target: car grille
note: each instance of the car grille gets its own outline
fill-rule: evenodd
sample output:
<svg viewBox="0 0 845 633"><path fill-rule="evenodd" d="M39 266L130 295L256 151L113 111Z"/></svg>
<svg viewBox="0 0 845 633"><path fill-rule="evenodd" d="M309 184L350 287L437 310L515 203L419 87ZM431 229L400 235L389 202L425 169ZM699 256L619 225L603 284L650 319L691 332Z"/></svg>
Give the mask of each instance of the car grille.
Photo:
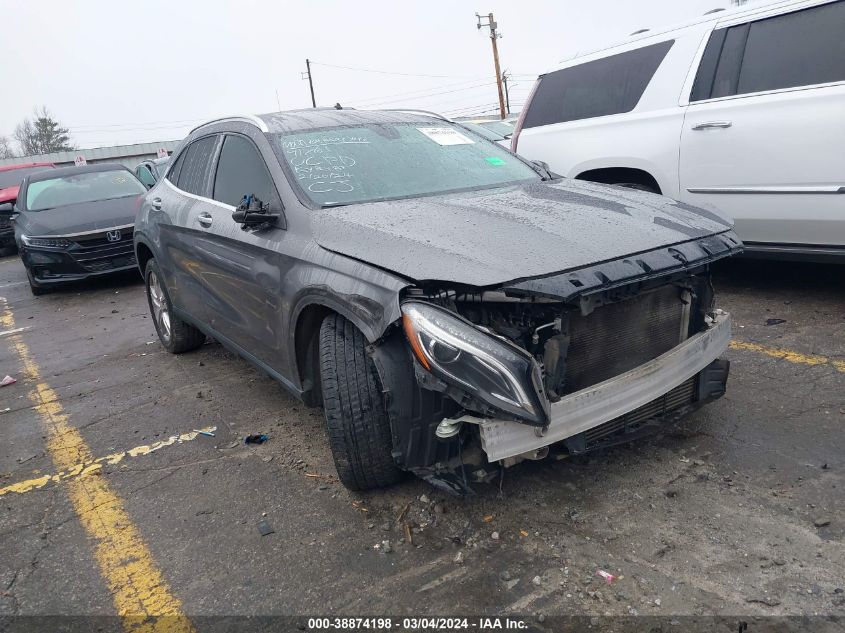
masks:
<svg viewBox="0 0 845 633"><path fill-rule="evenodd" d="M675 347L687 337L689 320L689 303L687 291L675 286L667 286L623 301L599 307L586 316L578 314L572 316L569 323L571 339L566 358L565 393L572 393L623 373L655 358Z"/></svg>
<svg viewBox="0 0 845 633"><path fill-rule="evenodd" d="M89 234L73 238L76 247L70 250L70 254L77 263L87 270L93 272L100 272L130 266L136 264L133 241L133 232L131 228L121 229L121 236L119 241L108 241L107 232Z"/></svg>
<svg viewBox="0 0 845 633"><path fill-rule="evenodd" d="M585 442L587 450L592 449L603 443L612 443L618 441L620 437L634 432L650 420L659 417L693 403L696 396L696 377L693 377L668 392L664 395L626 414L596 427L585 432Z"/></svg>

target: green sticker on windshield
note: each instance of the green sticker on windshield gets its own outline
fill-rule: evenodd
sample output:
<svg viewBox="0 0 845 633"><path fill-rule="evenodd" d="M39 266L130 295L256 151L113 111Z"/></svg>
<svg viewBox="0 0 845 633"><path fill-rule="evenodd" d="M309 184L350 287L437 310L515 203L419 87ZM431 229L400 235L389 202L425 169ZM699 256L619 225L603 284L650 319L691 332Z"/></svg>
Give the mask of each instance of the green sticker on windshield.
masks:
<svg viewBox="0 0 845 633"><path fill-rule="evenodd" d="M492 165L497 166L501 166L506 164L505 161L498 157L486 157L485 160Z"/></svg>

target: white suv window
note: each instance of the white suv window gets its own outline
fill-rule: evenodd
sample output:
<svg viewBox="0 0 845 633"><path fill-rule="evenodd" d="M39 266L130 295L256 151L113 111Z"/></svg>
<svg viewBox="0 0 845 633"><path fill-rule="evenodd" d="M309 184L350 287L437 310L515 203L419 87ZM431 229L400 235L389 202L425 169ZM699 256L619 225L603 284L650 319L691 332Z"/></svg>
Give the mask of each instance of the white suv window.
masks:
<svg viewBox="0 0 845 633"><path fill-rule="evenodd" d="M670 40L566 68L543 75L526 112L523 127L529 128L577 120L628 112L635 108L647 86L675 41Z"/></svg>
<svg viewBox="0 0 845 633"><path fill-rule="evenodd" d="M821 84L845 80L845 2L840 1L732 27L713 31L702 59L691 96L691 101Z"/></svg>

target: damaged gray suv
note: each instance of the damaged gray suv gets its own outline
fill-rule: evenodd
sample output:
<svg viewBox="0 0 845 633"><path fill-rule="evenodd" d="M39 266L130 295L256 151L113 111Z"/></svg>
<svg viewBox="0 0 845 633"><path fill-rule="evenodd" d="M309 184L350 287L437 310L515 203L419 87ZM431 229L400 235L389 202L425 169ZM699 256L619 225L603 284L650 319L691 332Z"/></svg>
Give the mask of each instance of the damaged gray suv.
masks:
<svg viewBox="0 0 845 633"><path fill-rule="evenodd" d="M134 230L135 249L160 341L173 354L197 348L210 336L262 369L308 405L324 407L329 441L341 482L354 490L390 485L407 470L446 490L461 494L523 459L542 459L550 448L576 454L630 439L665 424L724 393L729 365L720 358L730 339L730 316L715 308L709 265L742 249L729 221L717 214L640 191L563 179L450 121L426 113L315 109L211 121L194 129L177 150L164 177L146 194Z"/></svg>

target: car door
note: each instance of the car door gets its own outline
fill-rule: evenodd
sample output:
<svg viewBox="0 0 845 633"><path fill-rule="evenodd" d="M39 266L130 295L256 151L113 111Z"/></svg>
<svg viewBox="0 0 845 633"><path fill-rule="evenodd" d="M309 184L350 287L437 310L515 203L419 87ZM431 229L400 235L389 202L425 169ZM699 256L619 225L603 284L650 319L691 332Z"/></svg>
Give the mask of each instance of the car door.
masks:
<svg viewBox="0 0 845 633"><path fill-rule="evenodd" d="M166 217L158 222L161 243L159 264L171 299L176 309L195 322L207 324L210 318L205 278L209 268L209 258L203 242L210 216L209 207L215 206L210 198L210 174L220 137L214 133L195 140L184 149L166 178L148 194L151 206Z"/></svg>
<svg viewBox="0 0 845 633"><path fill-rule="evenodd" d="M680 159L681 198L693 204L710 203L735 218L738 235L752 247L757 243L788 245L845 245L845 72L845 1L839 0L779 15L768 11L741 22L720 23L709 38L691 93L682 131Z"/></svg>
<svg viewBox="0 0 845 633"><path fill-rule="evenodd" d="M282 263L286 231L278 226L256 230L243 230L243 226L232 219L232 214L245 195L252 195L269 204L275 213L281 212L281 202L264 159L255 141L245 134L225 134L214 176L212 196L216 203L211 224L205 229L210 269L206 270L211 324L215 331L267 366L281 368L279 346L284 337L280 334L282 272L285 268Z"/></svg>

